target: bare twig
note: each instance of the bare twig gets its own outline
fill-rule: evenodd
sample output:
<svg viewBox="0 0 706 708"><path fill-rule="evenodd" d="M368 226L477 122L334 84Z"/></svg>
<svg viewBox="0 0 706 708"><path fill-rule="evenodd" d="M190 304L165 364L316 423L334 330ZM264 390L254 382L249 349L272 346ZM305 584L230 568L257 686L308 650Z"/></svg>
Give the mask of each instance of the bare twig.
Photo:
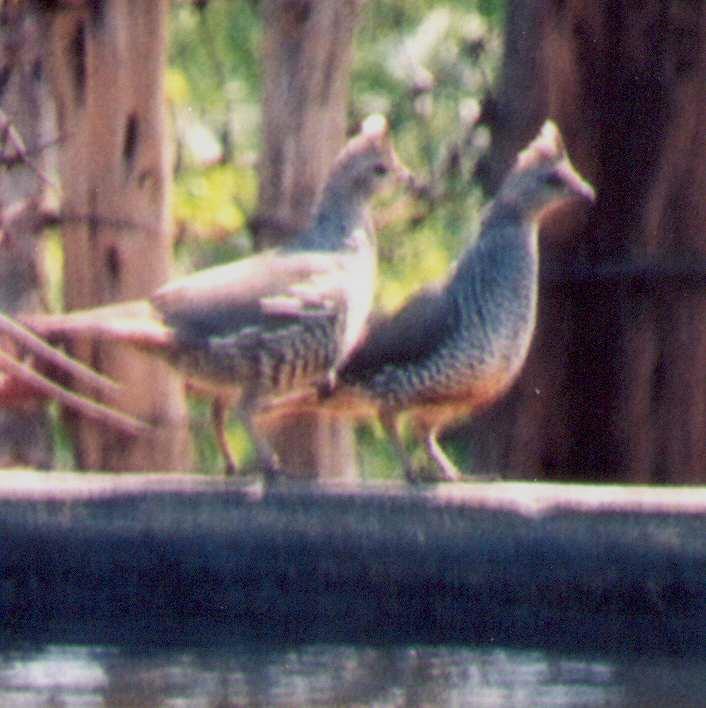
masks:
<svg viewBox="0 0 706 708"><path fill-rule="evenodd" d="M58 189L54 182L44 173L44 171L31 160L20 134L12 122L0 108L0 140L3 144L2 155L2 160L18 161L28 166L39 178L43 182L54 189ZM4 148L9 144L14 151L14 155L7 155Z"/></svg>
<svg viewBox="0 0 706 708"><path fill-rule="evenodd" d="M95 420L119 429L124 432L131 435L143 435L153 431L150 426L133 417L115 410L67 390L38 373L27 364L19 362L6 353L0 350L0 369L9 376L18 380L36 392L75 410L80 413Z"/></svg>
<svg viewBox="0 0 706 708"><path fill-rule="evenodd" d="M14 155L8 155L4 154L0 155L0 166L7 168L13 168L20 164L24 164L26 161L25 157L34 157L46 150L56 146L62 143L63 139L60 135L48 141L37 145L31 149L27 149L23 155L15 153Z"/></svg>
<svg viewBox="0 0 706 708"><path fill-rule="evenodd" d="M114 381L96 372L81 362L57 350L19 323L0 312L0 332L7 335L24 348L43 359L56 368L65 372L78 381L93 387L109 395L115 395L120 388Z"/></svg>

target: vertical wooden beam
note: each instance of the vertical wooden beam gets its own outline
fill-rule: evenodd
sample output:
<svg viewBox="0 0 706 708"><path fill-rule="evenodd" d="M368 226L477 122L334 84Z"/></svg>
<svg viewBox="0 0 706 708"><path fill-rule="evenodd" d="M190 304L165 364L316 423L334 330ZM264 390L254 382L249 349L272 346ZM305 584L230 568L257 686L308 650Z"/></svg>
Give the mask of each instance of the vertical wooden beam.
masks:
<svg viewBox="0 0 706 708"><path fill-rule="evenodd" d="M560 3L547 1L532 6L531 58L509 52L503 71L494 131L494 175L506 170L509 159L546 114L557 119L576 164L597 186L598 200L588 219L550 223L542 234L543 281L538 332L525 371L509 398L472 426L479 466L500 468L527 477L564 477L647 482L704 482L706 473L706 292L702 282L678 273L666 278L662 265L706 263L706 6L697 0L641 3L639 7L611 0L569 0ZM528 64L536 77L528 108L507 98ZM527 3L509 3L507 46L513 43L511 32L524 24L516 20L529 12ZM639 278L631 274L639 263L648 263ZM607 272L625 273L618 277L605 277Z"/></svg>
<svg viewBox="0 0 706 708"><path fill-rule="evenodd" d="M99 3L80 3L60 11L54 17L51 40L53 85L56 97L59 128L64 141L59 158L63 192L66 308L71 310L109 302L144 297L169 278L172 245L170 216L171 156L168 148L164 90L168 3L139 0L105 0ZM120 407L158 427L156 436L149 438L127 438L83 420L75 422L79 463L82 467L115 470L182 469L190 465L184 393L180 380L162 363L118 346L91 344L78 346L75 353L125 385Z"/></svg>
<svg viewBox="0 0 706 708"><path fill-rule="evenodd" d="M355 23L363 0L345 0L335 3L324 0L267 0L263 3L264 37L264 97L263 116L264 150L261 158L257 240L259 246L282 243L290 233L308 224L313 204L335 157L345 141L350 69ZM336 476L351 476L355 469L354 436L349 424L328 416L308 416L273 433L275 445L283 454L286 468L304 473L318 472Z"/></svg>

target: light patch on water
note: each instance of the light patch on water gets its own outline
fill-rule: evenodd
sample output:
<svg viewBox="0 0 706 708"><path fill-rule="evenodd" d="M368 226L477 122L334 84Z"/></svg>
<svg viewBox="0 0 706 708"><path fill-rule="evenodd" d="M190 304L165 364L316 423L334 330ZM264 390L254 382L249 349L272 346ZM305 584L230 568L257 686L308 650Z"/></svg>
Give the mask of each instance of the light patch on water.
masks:
<svg viewBox="0 0 706 708"><path fill-rule="evenodd" d="M0 704L16 706L61 703L70 695L72 705L85 706L103 705L99 695L102 690L108 683L108 677L102 664L105 653L92 648L78 647L51 646L31 653L19 652L0 653Z"/></svg>
<svg viewBox="0 0 706 708"><path fill-rule="evenodd" d="M298 705L371 705L386 707L410 705L497 706L627 706L647 703L697 705L706 693L706 659L666 658L571 656L541 651L453 646L408 646L370 647L335 645L305 645L287 648L252 645L223 649L129 651L103 647L53 646L33 649L0 651L0 705L39 705L74 706L144 705L180 708L235 704Z"/></svg>

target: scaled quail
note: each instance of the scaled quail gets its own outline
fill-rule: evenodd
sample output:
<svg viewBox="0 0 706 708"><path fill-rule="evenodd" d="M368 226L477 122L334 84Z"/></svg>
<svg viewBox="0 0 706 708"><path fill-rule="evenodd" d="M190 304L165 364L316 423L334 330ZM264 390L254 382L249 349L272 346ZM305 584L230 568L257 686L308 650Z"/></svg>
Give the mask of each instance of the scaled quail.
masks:
<svg viewBox="0 0 706 708"><path fill-rule="evenodd" d="M287 247L266 251L229 264L209 268L166 284L147 301L137 301L56 316L30 318L26 323L51 340L83 337L126 342L160 355L214 397L213 416L219 446L226 460L226 474L234 474L237 466L227 444L224 427L228 407L232 405L255 443L259 465L269 475L282 471L274 451L252 426L252 415L263 400L285 394L310 384L331 388L337 371L359 340L372 305L376 274L376 245L366 204L391 175L410 186L414 179L397 158L383 116L375 115L366 119L359 134L350 140L336 159L316 206L310 227L295 236Z"/></svg>
<svg viewBox="0 0 706 708"><path fill-rule="evenodd" d="M459 480L460 474L438 443L439 432L458 418L476 413L496 400L509 388L525 362L535 325L538 284L538 231L540 221L549 208L572 196L594 200L593 188L572 168L556 124L548 120L537 137L518 157L487 212L478 238L472 241L444 282L421 290L395 313L378 319L357 350L339 372L338 384L324 404L353 415L377 413L403 464L405 474L411 482L418 477L398 431L398 416L408 413L416 436L422 442L433 465L432 477L442 480Z"/></svg>

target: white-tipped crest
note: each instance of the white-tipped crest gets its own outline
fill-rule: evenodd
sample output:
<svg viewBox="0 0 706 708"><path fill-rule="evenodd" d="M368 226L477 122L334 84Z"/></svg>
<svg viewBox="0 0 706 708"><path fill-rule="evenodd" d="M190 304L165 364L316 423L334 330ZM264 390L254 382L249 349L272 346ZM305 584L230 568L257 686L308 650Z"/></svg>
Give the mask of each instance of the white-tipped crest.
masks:
<svg viewBox="0 0 706 708"><path fill-rule="evenodd" d="M399 160L394 150L387 120L382 114L372 114L364 120L358 133L350 138L335 160L323 191L320 209L327 199L339 200L344 196L345 201L358 203L359 199L367 200L392 177L401 184L409 187L413 185L413 176Z"/></svg>
<svg viewBox="0 0 706 708"><path fill-rule="evenodd" d="M565 154L565 146L559 130L553 120L547 120L543 125L538 136L518 155L515 166L515 171L525 170L537 165L542 162L560 160Z"/></svg>
<svg viewBox="0 0 706 708"><path fill-rule="evenodd" d="M386 118L382 114L376 113L368 116L363 122L361 126L361 133L367 136L374 137L379 136L381 137L387 135L388 131L388 124Z"/></svg>

